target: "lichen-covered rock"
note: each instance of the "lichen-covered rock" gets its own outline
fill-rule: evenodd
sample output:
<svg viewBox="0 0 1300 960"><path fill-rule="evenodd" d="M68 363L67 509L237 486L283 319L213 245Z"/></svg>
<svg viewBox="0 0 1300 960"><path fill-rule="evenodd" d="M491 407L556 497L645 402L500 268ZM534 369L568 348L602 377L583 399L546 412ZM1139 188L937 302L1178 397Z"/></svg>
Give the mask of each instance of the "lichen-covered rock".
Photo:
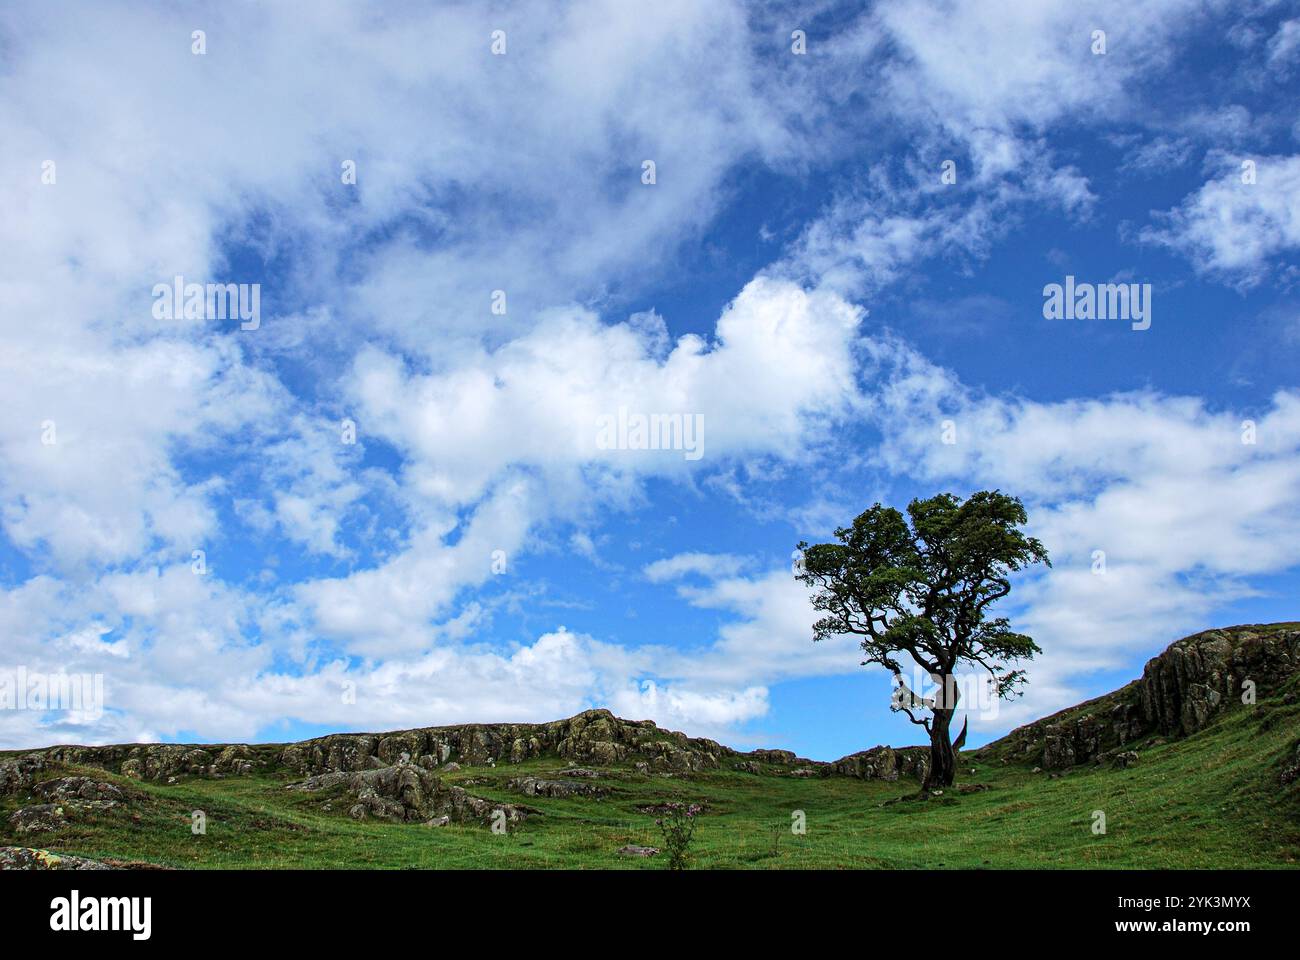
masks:
<svg viewBox="0 0 1300 960"><path fill-rule="evenodd" d="M55 832L74 822L94 813L110 810L118 804L114 801L87 801L78 803L51 803L30 805L20 808L9 817L9 822L17 834Z"/></svg>
<svg viewBox="0 0 1300 960"><path fill-rule="evenodd" d="M1101 751L1105 732L1105 722L1099 717L1087 715L1067 722L1046 725L1043 732L1042 765L1048 769L1057 769L1085 762Z"/></svg>
<svg viewBox="0 0 1300 960"><path fill-rule="evenodd" d="M1141 682L1141 706L1149 726L1166 735L1187 735L1203 729L1211 719L1230 702L1239 704L1245 681L1253 682L1257 696L1267 696L1300 668L1300 630L1243 627L1224 630L1212 630L1178 641L1146 665Z"/></svg>
<svg viewBox="0 0 1300 960"><path fill-rule="evenodd" d="M89 747L73 745L62 745L49 748L40 752L47 762L56 764L97 766L109 769L115 769L129 756L137 754L141 745L131 744Z"/></svg>
<svg viewBox="0 0 1300 960"><path fill-rule="evenodd" d="M1300 629L1284 624L1237 627L1207 631L1179 640L1146 664L1142 676L1119 690L1019 728L976 752L980 756L1040 764L1046 769L1061 769L1125 753L1121 748L1144 738L1181 737L1200 731L1224 710L1240 707L1248 681L1252 684L1256 700L1276 693L1300 668Z"/></svg>
<svg viewBox="0 0 1300 960"><path fill-rule="evenodd" d="M448 765L493 765L499 760L514 763L553 754L581 764L612 765L633 758L645 758L658 769L688 771L716 766L718 757L734 752L711 741L691 738L661 730L650 721L627 721L614 717L608 710L590 710L569 719L542 724L474 724L403 731L381 737L365 734L338 734L284 747L279 756L280 763L302 774L377 769L402 761L403 757L421 767L446 769Z"/></svg>
<svg viewBox="0 0 1300 960"><path fill-rule="evenodd" d="M209 771L214 775L248 776L254 774L259 762L251 747L245 744L233 744L223 748L212 762Z"/></svg>
<svg viewBox="0 0 1300 960"><path fill-rule="evenodd" d="M141 744L128 746L98 747L57 747L43 752L48 761L75 764L118 770L123 776L145 780L169 780L184 775L202 776L213 772L213 756L207 749L186 745L164 744Z"/></svg>
<svg viewBox="0 0 1300 960"><path fill-rule="evenodd" d="M80 857L62 854L56 854L46 850L17 846L0 846L0 870L109 870L114 868L98 861Z"/></svg>
<svg viewBox="0 0 1300 960"><path fill-rule="evenodd" d="M746 773L801 777L840 775L857 775L851 760L840 770L835 769L835 765L803 758L787 750L760 749L743 754L733 754L737 759L730 764L731 768ZM719 761L731 754L723 747L723 753L719 754Z"/></svg>
<svg viewBox="0 0 1300 960"><path fill-rule="evenodd" d="M577 780L548 780L529 776L510 780L509 787L527 796L559 798L578 796L600 796L607 792L606 788L590 783Z"/></svg>
<svg viewBox="0 0 1300 960"><path fill-rule="evenodd" d="M793 764L799 760L792 751L775 749L758 749L746 754L750 759L759 763L782 764Z"/></svg>
<svg viewBox="0 0 1300 960"><path fill-rule="evenodd" d="M9 818L9 823L18 834L55 832L63 828L68 822L64 807L57 804L41 804L23 807L13 813Z"/></svg>
<svg viewBox="0 0 1300 960"><path fill-rule="evenodd" d="M37 775L46 769L46 762L41 753L32 753L23 756L0 762L0 796L17 794L31 787Z"/></svg>
<svg viewBox="0 0 1300 960"><path fill-rule="evenodd" d="M289 789L313 792L340 790L354 800L348 814L355 819L374 817L398 823L424 823L445 815L457 822L492 820L496 810L502 810L507 822L516 822L527 817L527 809L511 804L499 803L472 796L461 787L445 785L436 774L425 768L409 762L369 770L353 771L335 771L314 775L299 783L289 785Z"/></svg>
<svg viewBox="0 0 1300 960"><path fill-rule="evenodd" d="M573 736L560 741L557 747L557 753L566 759L605 765L616 763L626 758L628 750L626 745L613 742L586 739L579 736Z"/></svg>
<svg viewBox="0 0 1300 960"><path fill-rule="evenodd" d="M907 777L924 780L929 764L929 748L917 746L898 748L878 746L872 749L849 755L827 765L823 770L823 775L836 775L871 780L897 781L902 777Z"/></svg>
<svg viewBox="0 0 1300 960"><path fill-rule="evenodd" d="M103 767L134 779L171 781L182 776L208 776L247 775L259 769L286 768L304 777L330 772L372 771L407 763L427 769L448 769L448 765L493 765L498 762L518 763L546 756L561 756L572 763L605 766L627 762L644 763L655 773L682 773L716 768L722 758L738 754L715 742L661 729L652 722L620 720L607 710L589 710L568 719L538 724L472 724L414 729L386 734L334 734L294 744L265 746L240 744L203 747L171 744L147 744L100 747L57 746L38 753L47 761Z"/></svg>
<svg viewBox="0 0 1300 960"><path fill-rule="evenodd" d="M125 796L120 788L112 784L83 776L69 776L44 781L34 786L31 793L49 803L85 801L102 801L112 803L125 801Z"/></svg>

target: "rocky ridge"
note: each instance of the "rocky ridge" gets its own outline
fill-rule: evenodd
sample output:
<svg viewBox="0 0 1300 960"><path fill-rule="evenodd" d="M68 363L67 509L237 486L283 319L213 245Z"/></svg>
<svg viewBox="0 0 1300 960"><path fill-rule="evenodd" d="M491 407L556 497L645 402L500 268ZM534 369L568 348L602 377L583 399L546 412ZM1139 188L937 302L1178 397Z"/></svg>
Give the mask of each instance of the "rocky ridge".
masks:
<svg viewBox="0 0 1300 960"><path fill-rule="evenodd" d="M1118 690L1025 725L975 752L976 758L1033 764L1047 770L1059 770L1080 764L1109 762L1121 767L1136 762L1138 754L1130 747L1184 737L1200 731L1224 711L1280 693L1294 701L1300 688L1300 624L1286 623L1267 625L1248 625L1204 631L1177 641L1146 663L1142 676Z"/></svg>
<svg viewBox="0 0 1300 960"><path fill-rule="evenodd" d="M542 724L471 724L421 728L384 734L334 734L290 744L57 746L0 761L0 795L27 794L33 802L10 816L19 833L54 831L84 815L108 810L126 801L115 786L82 776L41 782L41 778L69 767L102 769L129 779L174 783L189 777L221 778L287 772L300 778L286 788L319 796L324 804L340 802L354 819L373 817L401 823L492 822L501 813L508 824L522 820L532 812L527 806L485 800L466 789L474 782L448 783L444 776L469 768L504 765L545 758L562 762L555 775L516 777L508 786L523 797L602 797L611 788L590 781L606 778L612 766L640 775L673 777L724 768L760 775L800 777L842 776L887 780L924 775L923 749L878 747L831 763L808 760L782 750L735 751L714 741L662 729L651 721L627 721L599 708L566 719Z"/></svg>
<svg viewBox="0 0 1300 960"><path fill-rule="evenodd" d="M125 778L174 783L185 777L237 777L265 773L298 778L286 788L315 795L332 807L338 801L355 818L375 817L402 823L491 822L502 816L510 824L536 812L522 804L487 800L471 793L473 778L445 778L466 768L493 767L540 759L557 760L557 771L513 777L507 787L522 797L603 797L611 787L598 782L631 775L675 777L724 768L759 776L846 777L868 780L924 779L929 748L880 746L829 762L807 760L784 750L735 751L714 741L662 729L650 721L624 721L606 710L589 710L568 719L538 724L470 724L421 728L384 734L335 734L291 744L58 746L0 759L0 794L28 798L10 818L16 833L45 833L133 802L118 786L92 777L69 774L68 767L101 769ZM1246 697L1300 697L1300 624L1279 624L1210 630L1179 640L1146 664L1142 677L1119 690L1019 728L973 753L978 760L1032 765L1053 771L1088 762L1127 766L1138 761L1137 745L1193 734ZM1299 744L1281 775L1284 783L1300 779Z"/></svg>

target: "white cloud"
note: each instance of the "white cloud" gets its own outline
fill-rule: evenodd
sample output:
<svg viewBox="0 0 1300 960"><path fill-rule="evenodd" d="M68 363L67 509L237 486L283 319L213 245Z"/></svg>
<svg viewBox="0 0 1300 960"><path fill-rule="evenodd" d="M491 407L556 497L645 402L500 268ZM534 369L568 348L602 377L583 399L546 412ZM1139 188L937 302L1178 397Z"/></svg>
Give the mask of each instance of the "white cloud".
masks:
<svg viewBox="0 0 1300 960"><path fill-rule="evenodd" d="M1268 44L1268 62L1271 67L1284 71L1290 69L1291 62L1295 60L1300 52L1300 18L1284 21Z"/></svg>
<svg viewBox="0 0 1300 960"><path fill-rule="evenodd" d="M421 648L429 642L428 626L462 588L487 579L493 550L516 554L540 522L580 517L596 504L617 508L632 501L643 478L657 476L689 482L694 473L744 457L800 458L858 403L854 351L860 312L833 294L806 291L791 283L760 279L749 283L719 318L715 342L685 335L660 359L656 338L634 324L605 325L586 311L557 311L528 334L491 352L481 351L447 374L414 374L392 356L369 350L358 358L351 388L362 425L405 454L404 487L413 515L423 519L407 550L381 567L303 586L298 595L314 610L317 625L329 635L350 637L358 650L374 655ZM598 423L624 405L632 412L701 415L704 425L704 457L692 462L676 451L600 449ZM473 506L455 547L445 547L456 508ZM733 386L746 383L764 383L761 392L738 392Z"/></svg>
<svg viewBox="0 0 1300 960"><path fill-rule="evenodd" d="M1164 214L1162 226L1149 228L1142 233L1144 240L1169 246L1188 257L1199 270L1249 286L1260 283L1276 265L1274 261L1300 247L1300 156L1237 157L1228 165L1228 172L1202 186L1178 207ZM1241 165L1247 160L1255 166L1255 183L1243 182L1246 172Z"/></svg>
<svg viewBox="0 0 1300 960"><path fill-rule="evenodd" d="M1163 77L1181 52L1178 41L1199 25L1231 8L1224 0L1113 0L1081 6L1071 0L892 0L878 4L831 47L845 67L870 54L870 77L879 90L870 107L877 127L904 132L904 176L889 172L893 156L881 157L819 217L803 229L774 274L803 278L855 296L870 295L930 258L978 259L1025 215L1058 209L1076 222L1089 220L1098 199L1087 176L1054 147L1059 132L1170 126L1201 139L1239 138L1252 124L1249 112L1238 105L1199 108L1174 120L1164 120L1162 96L1147 89L1152 78ZM1188 150L1169 142L1161 157L1153 146L1133 162L1136 167L1175 160ZM956 183L941 184L942 164L955 163ZM1105 32L1105 54L1094 54L1094 30Z"/></svg>
<svg viewBox="0 0 1300 960"><path fill-rule="evenodd" d="M0 81L1 179L6 213L0 235L10 253L0 271L6 294L0 450L8 532L23 548L46 546L62 566L128 561L146 554L156 539L178 550L214 532L210 488L185 484L173 462L177 448L252 428L274 437L303 399L279 389L266 364L286 356L312 369L322 393L368 341L389 340L420 358L472 356L482 338L528 329L538 308L602 294L617 278L650 279L646 263L669 264L678 244L713 215L723 172L744 156L779 159L798 147L763 97L742 10L732 4L669 4L651 16L617 3L593 2L557 10L539 5L511 13L509 55L491 56L487 14L462 6L370 16L349 4L324 3L294 14L268 7L225 11L207 18L208 55L190 53L191 17L178 11L84 4L52 11L18 4L6 8L6 70ZM152 320L148 290L161 279L223 279L221 240L238 241L281 263L276 291L266 290L264 328L252 333ZM357 490L324 477L302 476L269 507L284 533L322 555L345 555L327 514L351 503ZM46 418L56 420L63 445L52 452L33 442ZM640 185L640 163L652 154L662 174L654 190ZM490 292L506 288L511 310L503 319L487 311ZM285 310L285 294L324 300L302 314ZM342 159L358 160L357 187L338 182ZM177 130L192 131L191 150L175 150ZM45 160L56 163L55 184L40 182ZM349 238L368 236L375 240L359 251Z"/></svg>
<svg viewBox="0 0 1300 960"><path fill-rule="evenodd" d="M611 284L632 291L671 270L680 246L713 217L737 162L789 164L822 148L790 133L809 116L804 98L779 90L757 61L741 5L670 3L649 12L614 2L520 8L504 19L464 5L373 16L347 3L215 11L206 16L207 56L191 54L189 13L113 5L6 5L0 107L4 308L0 387L0 478L5 534L21 550L78 582L35 579L8 594L25 605L23 657L35 663L58 637L82 637L101 616L116 640L62 647L87 658L124 650L112 689L122 710L103 729L122 737L189 729L247 733L254 715L231 707L230 688L249 688L278 655L314 671L315 629L360 657L416 656L471 629L470 607L441 623L458 591L486 577L492 550L525 551L538 524L634 503L645 475L691 478L682 463L594 448L593 415L621 396L634 406L705 413L707 457L796 455L819 434L811 415L833 416L853 390L850 347L858 314L842 302L778 285L755 285L719 322L716 342L683 337L669 355L665 324L647 313L610 327L591 310L554 305L604 301ZM355 563L346 526L369 522L375 497L390 499L401 515L387 558L344 577L291 582L275 594L252 594L187 571L191 549L231 547L223 504L258 532L320 557ZM266 282L261 330L153 320L149 290L160 280L229 280L228 246L245 261L240 280ZM388 438L406 460L393 476L357 464L374 437ZM762 375L772 388L757 405L732 396L728 383ZM339 445L334 427L343 415L358 419L358 447ZM492 57L488 33L504 25L509 54ZM342 160L357 160L357 186L339 183ZM658 184L640 184L642 160L658 163ZM509 294L504 317L488 310L493 289ZM57 444L41 444L42 421L54 420ZM44 161L55 162L55 183L40 182Z"/></svg>
<svg viewBox="0 0 1300 960"><path fill-rule="evenodd" d="M172 454L185 444L200 446L241 429L268 410L271 391L264 377L241 366L237 350L228 344L195 345L165 340L115 348L110 338L71 329L57 336L6 311L6 349L0 359L0 465L0 492L5 502L3 521L10 539L27 550L46 550L58 567L78 568L88 564L117 563L148 555L158 547L187 555L215 531L215 520L209 501L213 484L187 483L173 463Z"/></svg>
<svg viewBox="0 0 1300 960"><path fill-rule="evenodd" d="M688 727L705 735L732 730L741 723L765 715L768 710L768 691L762 687L748 687L743 690L706 693L662 688L652 681L646 681L639 690L621 690L613 696L609 704L617 715L628 717L650 717L669 729Z"/></svg>
<svg viewBox="0 0 1300 960"><path fill-rule="evenodd" d="M900 50L898 59L887 72L892 103L899 114L925 117L966 135L983 130L1009 131L1020 125L1039 131L1067 114L1076 122L1108 118L1132 108L1133 84L1167 64L1175 50L1172 41L1198 21L1227 6L1224 2L1206 3L1193 0L1111 0L1082 6L1069 0L923 0L892 0L877 6L876 19ZM1092 53L1096 29L1106 34L1106 53Z"/></svg>
<svg viewBox="0 0 1300 960"><path fill-rule="evenodd" d="M466 594L489 577L495 550L514 558L537 547L549 525L578 524L570 547L595 560L609 513L643 506L650 479L743 494L746 482L811 462L864 407L857 353L863 312L832 291L869 291L896 280L938 246L977 259L1026 204L1086 217L1094 201L1090 181L1045 139L1053 124L1133 117L1135 83L1163 62L1193 3L1107 3L1087 13L1071 3L882 3L802 59L761 60L779 15L733 3L666 3L649 10L610 0L486 13L470 4L372 13L351 3L225 8L207 14L208 55L190 54L190 12L112 4L8 4L0 18L6 65L0 80L0 237L7 254L0 266L0 493L4 534L39 572L0 594L5 655L28 666L104 671L111 712L73 739L124 740L192 732L219 738L254 736L274 716L354 728L489 719L550 719L601 701L697 731L723 732L765 711L770 683L857 668L853 643L812 646L806 591L783 569L750 574L740 557L668 557L644 571L658 583L693 572L707 582L677 587L685 600L729 617L713 644L625 649L559 629L511 649L473 642L490 609ZM967 401L964 410L989 424L989 452L952 465L923 453L919 465L1038 483L1051 536L1065 543L1095 529L1112 538L1129 595L1116 607L1145 618L1134 583L1164 588L1189 562L1207 567L1207 591L1166 591L1185 609L1290 555L1261 548L1261 511L1236 506L1221 528L1195 512L1147 516L1124 494L1137 484L1177 503L1202 494L1179 486L1176 456L1285 513L1291 486L1283 398L1259 436L1283 451L1236 467L1206 438L1224 424L1192 402L1155 398L1041 407ZM627 299L669 276L729 196L736 171L798 172L860 155L870 125L911 142L916 157L848 192L796 240L786 261L743 288L707 335L673 336L654 310L612 323ZM1274 198L1221 228L1194 203L1178 213L1193 248L1237 271L1294 246L1292 210ZM153 320L149 289L170 278L221 279L264 281L262 329ZM595 418L618 408L704 415L704 459L597 447ZM237 548L230 515L328 577L268 567L237 586L233 569L191 574L190 550ZM1200 530L1177 563L1155 566L1138 536L1182 535L1184 522ZM0 742L28 745L72 730L5 714ZM1039 442L1064 422L1096 442L1025 458L1019 441ZM936 160L961 158L958 202L937 207ZM1068 591L1091 602L1096 583L1065 578L1035 609L1045 625ZM1250 114L1230 107L1199 119L1206 130L1249 130ZM1143 440L1120 442L1111 409L1138 418ZM1097 59L1087 49L1095 19L1109 32L1110 53ZM503 25L509 54L493 58L487 36ZM356 447L337 441L343 416L358 422ZM342 160L357 160L357 186L339 183ZM348 679L364 692L353 707L338 698ZM644 159L658 163L655 187L639 183ZM1228 263L1241 237L1259 254ZM489 310L496 289L509 297L505 315ZM57 163L57 183L40 182L45 160ZM41 444L43 421L54 421L57 443Z"/></svg>
<svg viewBox="0 0 1300 960"><path fill-rule="evenodd" d="M735 575L747 564L746 558L730 554L714 554L699 552L688 552L657 560L645 566L642 571L646 578L656 584L678 579L693 574L715 577Z"/></svg>

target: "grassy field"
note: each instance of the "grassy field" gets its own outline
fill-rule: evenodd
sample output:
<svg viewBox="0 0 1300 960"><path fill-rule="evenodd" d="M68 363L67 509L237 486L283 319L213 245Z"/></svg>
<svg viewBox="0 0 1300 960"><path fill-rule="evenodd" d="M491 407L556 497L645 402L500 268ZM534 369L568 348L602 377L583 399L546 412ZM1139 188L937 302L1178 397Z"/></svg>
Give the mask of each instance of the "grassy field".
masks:
<svg viewBox="0 0 1300 960"><path fill-rule="evenodd" d="M664 869L664 858L623 858L615 852L625 844L663 846L653 813L637 809L673 799L705 804L691 850L696 868L1205 868L1294 866L1300 858L1300 789L1278 786L1279 763L1300 735L1300 706L1261 702L1258 708L1234 711L1197 736L1141 750L1141 760L1131 768L1080 767L1056 778L1015 765L983 764L964 754L958 787L979 783L987 789L917 801L915 782L884 783L841 778L802 779L726 771L665 778L612 767L602 782L612 790L602 799L523 798L505 786L513 776L554 774L564 765L557 759L488 768L468 767L445 777L481 796L528 805L539 812L504 836L477 825L421 826L349 820L346 802L284 789L291 775L182 780L173 785L125 780L97 769L73 770L116 783L131 794L133 802L52 834L16 836L7 820L18 801L8 797L0 810L0 843L39 847L86 856L191 868L585 868ZM206 812L207 835L191 834L192 810ZM807 818L805 835L791 833L792 813L802 810ZM1106 834L1093 833L1093 813L1100 809L1106 816Z"/></svg>

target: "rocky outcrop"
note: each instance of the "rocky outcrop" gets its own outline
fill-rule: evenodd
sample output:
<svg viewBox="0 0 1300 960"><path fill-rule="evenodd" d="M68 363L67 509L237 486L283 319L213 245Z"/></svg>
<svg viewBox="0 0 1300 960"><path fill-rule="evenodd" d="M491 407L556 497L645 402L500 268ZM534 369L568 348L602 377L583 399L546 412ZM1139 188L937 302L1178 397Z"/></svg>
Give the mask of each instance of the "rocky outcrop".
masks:
<svg viewBox="0 0 1300 960"><path fill-rule="evenodd" d="M1141 707L1144 718L1153 729L1166 735L1183 736L1202 730L1218 712L1230 704L1240 704L1247 682L1253 683L1256 698L1269 696L1300 668L1300 629L1252 628L1244 627L1227 630L1213 630L1178 641L1147 664L1140 682Z"/></svg>
<svg viewBox="0 0 1300 960"><path fill-rule="evenodd" d="M608 792L607 788L588 782L576 780L550 780L533 777L522 777L509 781L510 788L530 797L535 796L557 798L601 796Z"/></svg>
<svg viewBox="0 0 1300 960"><path fill-rule="evenodd" d="M108 811L117 806L117 801L100 801L96 800L73 803L47 803L24 806L13 813L9 818L9 822L17 834L46 833L59 831L69 824L82 820L91 815Z"/></svg>
<svg viewBox="0 0 1300 960"><path fill-rule="evenodd" d="M301 782L289 785L288 789L314 793L341 794L351 801L348 812L355 820L373 817L397 823L431 823L444 817L453 822L491 821L499 809L509 824L524 819L529 811L516 805L494 802L471 795L461 787L447 785L431 771L406 760L390 766L361 771L333 771L314 775Z"/></svg>
<svg viewBox="0 0 1300 960"><path fill-rule="evenodd" d="M749 763L757 763L791 765L797 763L806 762L799 758L791 751L775 749L757 749L746 754Z"/></svg>
<svg viewBox="0 0 1300 960"><path fill-rule="evenodd" d="M157 744L136 744L95 747L77 746L56 746L38 753L47 763L99 767L134 779L156 781L166 781L185 776L204 776L251 775L257 768L267 766L279 751L278 747L237 745L199 747L191 745Z"/></svg>
<svg viewBox="0 0 1300 960"><path fill-rule="evenodd" d="M113 809L126 801L124 792L115 785L83 776L66 776L36 783L29 788L31 796L43 802L25 805L9 816L9 823L17 834L57 832L69 824Z"/></svg>
<svg viewBox="0 0 1300 960"><path fill-rule="evenodd" d="M157 744L95 747L57 746L31 755L42 762L100 767L136 779L165 782L184 776L248 776L262 769L285 767L301 775L378 770L400 764L413 764L427 770L513 763L544 757L558 757L571 763L604 766L623 763L642 764L648 773L683 773L717 768L723 759L738 754L717 742L661 729L651 721L627 721L603 709L589 710L568 719L539 724L472 724L422 728L385 734L335 734L289 745L191 745Z"/></svg>
<svg viewBox="0 0 1300 960"><path fill-rule="evenodd" d="M34 786L31 793L51 803L96 801L110 803L122 802L126 799L122 790L113 784L82 776L68 776L44 781Z"/></svg>
<svg viewBox="0 0 1300 960"><path fill-rule="evenodd" d="M116 869L107 864L81 857L53 853L49 851L35 848L15 846L0 847L0 870L105 870Z"/></svg>
<svg viewBox="0 0 1300 960"><path fill-rule="evenodd" d="M41 753L33 753L0 762L0 796L13 795L29 790L34 783L37 775L46 769L46 762Z"/></svg>
<svg viewBox="0 0 1300 960"><path fill-rule="evenodd" d="M577 767L571 767L558 771L559 776L569 778L596 779L601 778L606 775L597 770Z"/></svg>
<svg viewBox="0 0 1300 960"><path fill-rule="evenodd" d="M918 746L898 748L879 746L852 754L831 762L814 761L800 758L788 751L776 750L758 750L738 756L757 759L737 759L732 764L733 768L742 772L800 778L843 776L857 779L895 781L907 776L923 781L929 765L929 748Z"/></svg>
<svg viewBox="0 0 1300 960"><path fill-rule="evenodd" d="M887 746L879 746L869 750L849 755L828 765L824 775L836 775L871 780L896 781L903 777L914 778L923 782L929 767L929 747L914 747L894 748Z"/></svg>
<svg viewBox="0 0 1300 960"><path fill-rule="evenodd" d="M757 774L797 777L848 776L863 779L897 780L900 775L923 777L929 752L924 748L877 748L827 763L800 758L788 750L761 749L742 754L711 740L660 729L653 721L627 721L602 709L586 711L569 719L540 724L474 724L416 729L385 734L335 734L287 745L221 745L205 746L158 744L96 747L58 746L0 765L0 782L28 783L45 762L101 767L133 779L172 782L183 776L248 776L260 770L287 769L305 778L303 783L336 785L343 781L323 775L364 773L377 775L357 781L356 791L375 790L358 803L368 815L404 820L426 820L424 803L402 804L400 812L381 791L395 771L413 767L426 772L453 773L466 767L515 763L552 756L572 765L558 774L561 779L595 778L602 766L625 765L644 775L676 775L727 767ZM537 778L519 778L513 787L526 795L596 795L604 791ZM409 784L413 773L399 774Z"/></svg>
<svg viewBox="0 0 1300 960"><path fill-rule="evenodd" d="M1126 768L1132 766L1138 762L1140 757L1139 753L1135 751L1122 751L1114 756L1112 762L1115 767L1120 768Z"/></svg>
<svg viewBox="0 0 1300 960"><path fill-rule="evenodd" d="M1225 710L1240 707L1248 690L1256 700L1276 694L1300 668L1300 628L1293 624L1241 626L1207 631L1179 640L1146 664L1142 677L1121 689L1014 730L1005 737L976 752L982 758L1040 764L1045 769L1059 769L1090 762L1115 761L1125 746L1144 738L1183 737L1203 729Z"/></svg>
<svg viewBox="0 0 1300 960"><path fill-rule="evenodd" d="M477 724L423 728L384 735L360 734L332 735L283 748L281 763L305 773L382 768L404 759L430 770L452 762L462 765L494 765L498 763L516 763L545 756L557 756L576 763L609 765L635 758L665 770L692 770L716 766L718 757L728 751L712 741L694 740L681 734L661 730L651 721L623 721L606 710L590 710L569 719L542 724Z"/></svg>
<svg viewBox="0 0 1300 960"><path fill-rule="evenodd" d="M465 765L512 763L553 755L572 762L603 766L640 759L656 770L685 771L716 768L720 757L734 752L710 740L688 738L684 734L662 730L650 721L623 721L606 710L590 710L569 719L543 724L502 724L425 728L377 738L372 736L338 735L300 744L286 751L285 763L302 765L306 769L355 769L389 763L403 753L425 767L435 767L450 761Z"/></svg>

